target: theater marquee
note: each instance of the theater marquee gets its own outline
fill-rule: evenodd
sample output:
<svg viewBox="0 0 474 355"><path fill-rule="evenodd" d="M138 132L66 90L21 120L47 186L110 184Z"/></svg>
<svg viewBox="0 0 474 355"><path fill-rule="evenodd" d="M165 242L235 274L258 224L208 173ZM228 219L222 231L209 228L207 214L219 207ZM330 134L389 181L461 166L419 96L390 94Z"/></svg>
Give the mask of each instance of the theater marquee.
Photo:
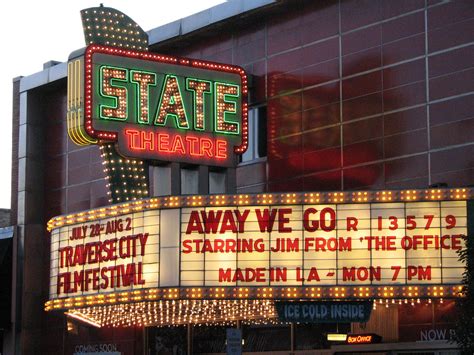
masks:
<svg viewBox="0 0 474 355"><path fill-rule="evenodd" d="M146 160L171 161L229 167L235 164L236 154L242 154L247 148L247 78L242 68L236 66L122 49L94 44L87 47L83 59L69 63L68 131L72 140L79 145L101 142L117 142L117 151L121 156ZM84 113L76 110L84 102Z"/></svg>
<svg viewBox="0 0 474 355"><path fill-rule="evenodd" d="M457 253L464 245L462 236L467 234L468 196L470 189L457 193L450 190L412 190L383 192L232 195L169 197L144 200L56 218L50 221L51 237L51 276L50 299L107 294L127 291L140 292L174 289L178 299L184 289L201 290L196 295L212 298L212 290L242 292L247 298L262 297L265 288L267 298L279 298L287 293L296 297L309 296L311 291L314 297L362 297L437 296L436 289L443 289L443 295L448 296L448 289L461 283L463 265L459 262Z"/></svg>

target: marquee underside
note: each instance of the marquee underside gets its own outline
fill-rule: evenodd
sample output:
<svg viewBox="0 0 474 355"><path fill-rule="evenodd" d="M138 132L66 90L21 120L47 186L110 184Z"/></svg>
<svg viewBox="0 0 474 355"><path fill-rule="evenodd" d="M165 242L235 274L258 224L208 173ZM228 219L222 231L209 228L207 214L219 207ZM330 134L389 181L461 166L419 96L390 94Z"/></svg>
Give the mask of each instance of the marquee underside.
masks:
<svg viewBox="0 0 474 355"><path fill-rule="evenodd" d="M452 299L464 296L462 285L440 286L434 286L327 287L307 287L197 288L176 288L143 290L78 297L48 301L45 305L46 311L63 310L68 316L96 327L165 326L188 324L222 324L229 325L238 320L254 324L267 323L278 323L275 303L279 301L321 301L332 300L339 301L356 300L369 301L384 306L395 304L409 303L413 305L420 303L443 302L443 299Z"/></svg>
<svg viewBox="0 0 474 355"><path fill-rule="evenodd" d="M254 323L263 323L276 322L276 313L273 300L163 300L161 301L150 301L112 305L87 307L70 310L66 315L97 327L119 327L142 326L166 326L188 324L231 324L238 320L248 321Z"/></svg>
<svg viewBox="0 0 474 355"><path fill-rule="evenodd" d="M234 326L238 320L244 324L281 324L286 323L279 320L275 304L279 301L267 299L260 300L252 299L234 299L232 300L170 300L148 301L110 305L92 306L72 309L64 313L69 317L98 328L107 327L125 327L176 326L188 324L203 325ZM444 298L432 298L390 299L364 300L372 302L373 308L407 304L414 306L418 304L443 303ZM341 300L341 304L346 302Z"/></svg>

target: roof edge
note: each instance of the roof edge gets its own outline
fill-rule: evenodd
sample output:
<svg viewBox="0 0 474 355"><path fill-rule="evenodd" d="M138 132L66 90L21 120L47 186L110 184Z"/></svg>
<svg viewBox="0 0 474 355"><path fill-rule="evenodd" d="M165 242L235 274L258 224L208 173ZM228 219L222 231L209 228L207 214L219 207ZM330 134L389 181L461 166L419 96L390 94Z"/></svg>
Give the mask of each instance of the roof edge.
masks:
<svg viewBox="0 0 474 355"><path fill-rule="evenodd" d="M228 0L223 3L197 13L147 31L149 38L149 44L150 46L181 36L188 34L225 20L259 8L277 3L280 0Z"/></svg>
<svg viewBox="0 0 474 355"><path fill-rule="evenodd" d="M282 0L228 0L223 3L175 21L163 25L147 31L149 38L149 46L155 45L199 30L225 20L257 9L266 6L278 3ZM17 80L20 80L20 93L44 85L67 77L67 62L62 62L27 76L18 77ZM84 48L71 52L70 58L82 52Z"/></svg>

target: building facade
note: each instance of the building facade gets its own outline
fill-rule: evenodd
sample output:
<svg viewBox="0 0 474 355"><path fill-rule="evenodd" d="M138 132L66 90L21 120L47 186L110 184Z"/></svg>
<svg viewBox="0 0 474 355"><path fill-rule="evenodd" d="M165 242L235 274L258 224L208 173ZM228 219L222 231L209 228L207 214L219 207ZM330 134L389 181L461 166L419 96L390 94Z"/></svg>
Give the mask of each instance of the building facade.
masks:
<svg viewBox="0 0 474 355"><path fill-rule="evenodd" d="M432 187L470 187L474 182L474 99L474 6L471 1L412 0L262 1L231 1L192 16L148 31L150 52L242 66L249 77L249 148L236 168L219 169L178 163L150 166L150 196L225 193L232 194L420 189ZM46 225L51 218L110 205L101 152L98 146L77 147L69 138L67 131L67 63L47 63L41 72L14 80L12 200L13 224L17 226L11 326L4 333L4 353L91 353L98 349L125 354L169 353L190 350L189 343L193 343L194 353L225 352L225 327L125 328L99 329L72 321L60 312L44 312L44 304L49 298L50 243ZM378 305L368 324L310 325L250 325L243 328L247 351L301 351L307 354L366 351L407 351L434 354L455 354L456 346L448 342L454 323L453 300ZM329 344L323 335L337 331L379 333L383 338L382 344L352 346Z"/></svg>

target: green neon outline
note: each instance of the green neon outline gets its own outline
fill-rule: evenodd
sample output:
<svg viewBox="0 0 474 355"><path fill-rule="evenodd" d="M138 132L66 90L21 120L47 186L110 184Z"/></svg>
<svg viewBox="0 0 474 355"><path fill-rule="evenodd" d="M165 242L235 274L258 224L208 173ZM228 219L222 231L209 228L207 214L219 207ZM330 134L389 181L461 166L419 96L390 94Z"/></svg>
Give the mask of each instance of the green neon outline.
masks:
<svg viewBox="0 0 474 355"><path fill-rule="evenodd" d="M104 104L99 104L99 115L100 119L106 120L121 121L127 121L129 117L128 98L128 88L124 85L115 85L115 81L122 82L126 83L129 82L128 77L128 69L124 68L107 65L101 65L99 68L99 76L100 86L99 95L103 98L114 99L115 107L108 106ZM110 96L103 93L103 88L102 84L103 80L103 68L107 68L121 70L125 71L125 79L121 79L113 78L110 79L110 86L113 86L125 89L126 99L127 104L126 107L126 118L112 117L106 117L102 115L103 107L108 108L114 109L118 109L118 98L115 96Z"/></svg>
<svg viewBox="0 0 474 355"><path fill-rule="evenodd" d="M193 93L193 105L194 121L193 128L197 131L205 131L206 127L206 121L205 116L203 118L203 128L197 128L195 124L196 122L196 111L197 91L194 89L189 87L189 81L191 80L197 82L204 82L209 84L209 91L203 91L204 95L203 96L203 114L204 116L205 114L207 106L206 103L209 100L205 100L205 96L206 94L211 95L211 99L212 98L213 88L212 81L196 79L197 78L187 77L186 80L186 90L194 92Z"/></svg>
<svg viewBox="0 0 474 355"><path fill-rule="evenodd" d="M237 114L237 102L231 101L227 101L226 98L227 96L234 97L238 99L240 96L240 86L238 85L215 81L214 84L214 91L215 95L214 102L214 131L220 133L230 135L240 135L240 122L226 121L226 113ZM229 103L235 103L235 112L229 111L224 110L223 115L223 122L237 125L237 129L236 132L222 131L218 129L217 120L217 85L219 84L229 86L237 87L237 95L228 94L224 94L224 102Z"/></svg>
<svg viewBox="0 0 474 355"><path fill-rule="evenodd" d="M184 129L189 130L190 128L188 116L186 110L184 103L183 97L177 75L167 74L164 79L161 93L157 111L154 118L153 124L156 126L166 126L169 115L175 119L176 127L179 129ZM171 113L166 113L166 115L163 123L157 123L157 117L161 109L162 99L163 101L163 96L167 86L167 82L169 77L175 78L178 88L179 93L181 97L181 102L183 107L184 115L186 120L187 126L181 126L179 121L179 116L175 114Z"/></svg>
<svg viewBox="0 0 474 355"><path fill-rule="evenodd" d="M151 110L150 90L150 86L157 86L157 73L152 72L133 69L134 70L130 70L130 82L136 84L137 88L136 103L137 111L137 115L136 124L150 124ZM146 122L141 121L141 105L140 82L133 80L134 73L149 74L153 76L154 82L147 85L148 97L148 121Z"/></svg>

